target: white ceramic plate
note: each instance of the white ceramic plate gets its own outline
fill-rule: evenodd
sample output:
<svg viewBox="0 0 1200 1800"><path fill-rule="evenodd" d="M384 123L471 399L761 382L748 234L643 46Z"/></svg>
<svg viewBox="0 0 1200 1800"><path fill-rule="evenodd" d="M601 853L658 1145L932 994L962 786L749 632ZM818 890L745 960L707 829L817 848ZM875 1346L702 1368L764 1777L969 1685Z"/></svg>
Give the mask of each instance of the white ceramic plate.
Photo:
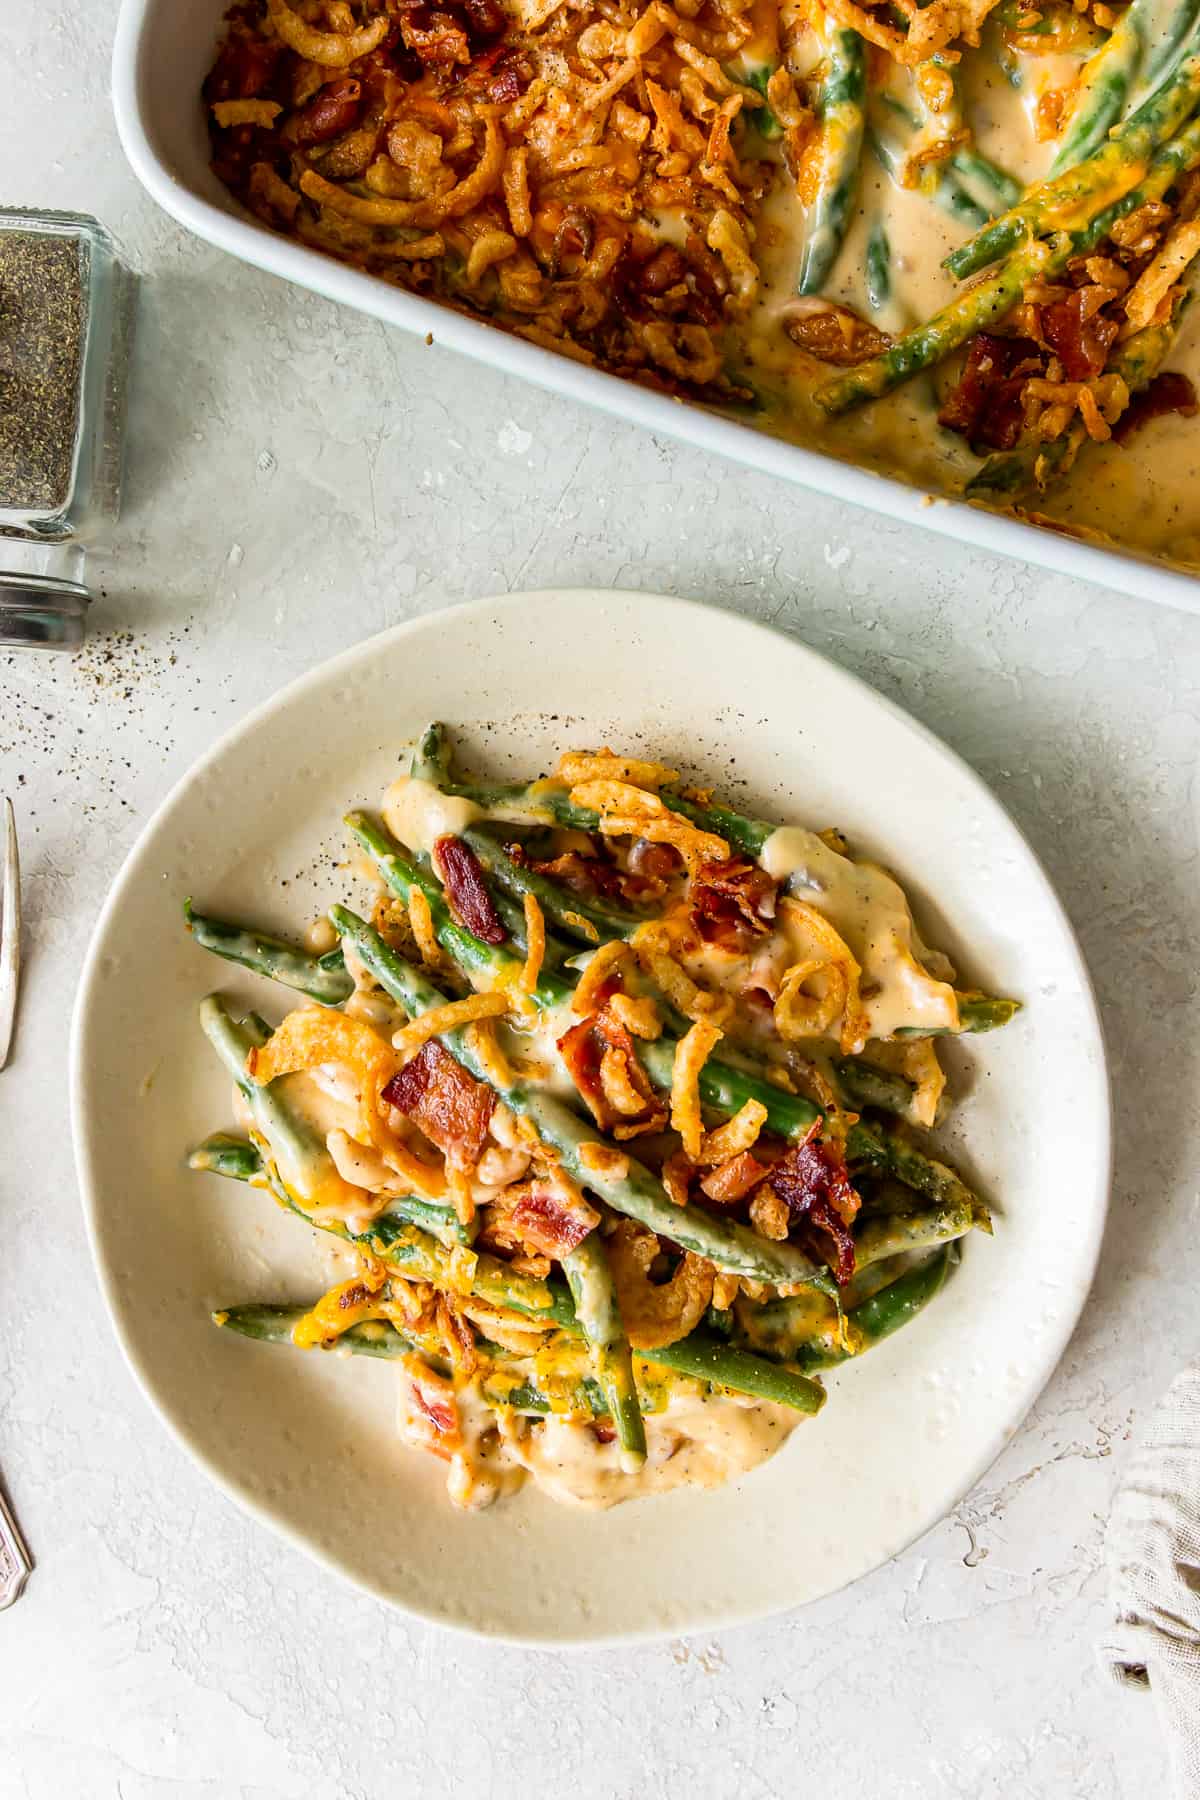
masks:
<svg viewBox="0 0 1200 1800"><path fill-rule="evenodd" d="M199 91L211 64L227 0L122 0L113 51L113 104L120 141L134 173L156 202L190 231L244 261L406 330L419 333L512 375L611 412L664 436L675 437L809 487L984 548L1187 610L1200 610L1200 580L1134 553L1075 540L1055 531L992 514L958 499L933 505L919 489L773 437L764 431L671 398L519 339L510 333L360 271L272 230L243 209L210 169L210 145Z"/></svg>
<svg viewBox="0 0 1200 1800"><path fill-rule="evenodd" d="M259 1518L363 1587L436 1622L521 1641L569 1643L714 1627L796 1605L851 1581L901 1549L961 1498L1015 1430L1056 1363L1086 1298L1102 1231L1109 1182L1109 1116L1103 1049L1088 979L1068 923L1028 845L974 774L901 712L796 642L724 613L638 593L551 592L484 602L410 623L360 646L288 688L222 740L182 782L147 827L107 901L84 970L74 1026L72 1088L77 1160L99 1274L123 1349L154 1407L214 1480ZM474 1516L450 1508L439 1463L399 1445L392 1427L394 1372L383 1364L261 1347L213 1329L209 1309L249 1299L304 1299L319 1290L333 1252L262 1194L184 1169L185 1149L232 1118L227 1082L195 1023L198 1000L219 986L280 1017L286 995L196 949L180 924L182 898L293 932L356 884L332 859L346 856L339 819L351 804L375 805L408 740L433 716L449 722L471 762L502 774L546 770L563 743L642 746L776 816L843 828L858 847L894 865L915 898L926 936L947 948L967 976L1026 1002L1014 1026L954 1049L959 1105L949 1147L998 1207L995 1239L972 1238L954 1281L915 1324L830 1382L830 1402L770 1463L728 1489L653 1498L598 1514L555 1507L532 1490Z"/></svg>

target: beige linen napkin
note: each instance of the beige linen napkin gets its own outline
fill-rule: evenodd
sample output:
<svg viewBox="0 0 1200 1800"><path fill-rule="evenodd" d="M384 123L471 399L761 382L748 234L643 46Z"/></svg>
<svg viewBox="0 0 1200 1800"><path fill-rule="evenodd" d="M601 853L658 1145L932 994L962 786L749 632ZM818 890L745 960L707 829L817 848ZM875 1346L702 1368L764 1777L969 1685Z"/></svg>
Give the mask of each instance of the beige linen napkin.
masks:
<svg viewBox="0 0 1200 1800"><path fill-rule="evenodd" d="M1119 1488L1107 1534L1106 1553L1115 1621L1100 1646L1100 1659L1117 1683L1150 1689L1162 1724L1179 1800L1200 1800L1200 1365L1198 1361L1179 1374L1149 1419Z"/></svg>

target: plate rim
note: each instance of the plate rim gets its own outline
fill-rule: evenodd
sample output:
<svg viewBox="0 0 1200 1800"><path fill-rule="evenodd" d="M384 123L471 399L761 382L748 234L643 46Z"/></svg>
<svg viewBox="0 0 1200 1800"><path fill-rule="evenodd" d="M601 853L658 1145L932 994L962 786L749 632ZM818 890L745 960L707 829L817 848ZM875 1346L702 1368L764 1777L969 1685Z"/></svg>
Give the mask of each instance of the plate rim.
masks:
<svg viewBox="0 0 1200 1800"><path fill-rule="evenodd" d="M1006 805L968 761L933 730L863 678L789 632L720 604L644 590L570 585L504 593L439 607L361 639L270 693L224 731L182 773L147 818L124 857L92 928L72 1008L68 1062L72 1149L86 1233L96 1280L125 1366L149 1408L189 1459L241 1512L336 1577L404 1615L474 1640L526 1649L599 1650L662 1640L697 1630L720 1632L796 1612L844 1590L903 1554L937 1525L974 1489L1024 1423L1058 1367L1084 1313L1094 1285L1110 1207L1113 1170L1112 1079L1103 1025L1089 969L1073 924L1042 861ZM255 1497L233 1483L156 1396L151 1370L135 1351L127 1333L117 1284L100 1244L101 1185L90 1166L87 1139L92 1117L84 1061L84 1041L95 1004L107 934L162 822L192 784L275 713L381 649L451 620L518 610L532 602L586 600L636 602L697 617L718 612L736 629L778 643L860 691L871 704L947 759L967 785L1003 816L1040 878L1061 930L1098 1054L1096 1194L1088 1210L1089 1233L1073 1297L1023 1386L1017 1419L997 1426L963 1480L957 1496L936 1519L925 1520L877 1562L817 1596L748 1611L729 1608L698 1626L643 1625L591 1636L534 1635L466 1623L405 1599L347 1566Z"/></svg>

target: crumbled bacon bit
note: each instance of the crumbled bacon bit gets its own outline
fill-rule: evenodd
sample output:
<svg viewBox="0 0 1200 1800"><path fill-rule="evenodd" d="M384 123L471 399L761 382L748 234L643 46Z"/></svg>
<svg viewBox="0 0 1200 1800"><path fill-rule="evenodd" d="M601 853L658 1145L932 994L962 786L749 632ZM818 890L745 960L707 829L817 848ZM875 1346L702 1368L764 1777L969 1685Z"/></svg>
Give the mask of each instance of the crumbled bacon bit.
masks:
<svg viewBox="0 0 1200 1800"><path fill-rule="evenodd" d="M1040 327L1046 342L1062 362L1067 379L1083 382L1101 373L1119 330L1119 322L1096 309L1095 288L1078 288L1068 298L1040 308Z"/></svg>
<svg viewBox="0 0 1200 1800"><path fill-rule="evenodd" d="M441 1437L456 1438L459 1428L457 1405L452 1387L432 1370L419 1372L409 1367L409 1381L412 1395L418 1409Z"/></svg>
<svg viewBox="0 0 1200 1800"><path fill-rule="evenodd" d="M981 332L972 339L959 383L948 394L938 414L938 424L965 437L973 450L1009 450L1016 444L1023 428L1022 388L1029 375L1041 372L1043 357L1038 345L1029 338L1011 338Z"/></svg>
<svg viewBox="0 0 1200 1800"><path fill-rule="evenodd" d="M484 943L494 946L502 945L508 937L486 884L482 868L475 854L463 840L452 834L445 834L435 841L433 856L434 866L444 884L451 909L458 922Z"/></svg>
<svg viewBox="0 0 1200 1800"><path fill-rule="evenodd" d="M860 1198L850 1181L842 1151L838 1145L818 1140L814 1132L791 1148L770 1172L769 1186L787 1206L791 1218L828 1235L834 1242L834 1255L830 1265L840 1286L845 1284L855 1272L854 1243L849 1228L860 1208Z"/></svg>
<svg viewBox="0 0 1200 1800"><path fill-rule="evenodd" d="M768 1172L768 1166L756 1158L752 1151L748 1150L736 1154L704 1176L700 1184L703 1193L718 1204L730 1204L744 1198L762 1179Z"/></svg>
<svg viewBox="0 0 1200 1800"><path fill-rule="evenodd" d="M271 81L283 50L283 45L276 41L247 37L239 34L228 38L222 47L216 63L204 83L203 96L207 104L240 98L257 98L263 96Z"/></svg>
<svg viewBox="0 0 1200 1800"><path fill-rule="evenodd" d="M559 1260L575 1248L599 1222L599 1215L585 1203L581 1205L559 1189L548 1184L535 1182L528 1185L511 1210L512 1223L530 1248Z"/></svg>
<svg viewBox="0 0 1200 1800"><path fill-rule="evenodd" d="M481 1154L496 1101L492 1088L472 1077L436 1039L432 1039L383 1087L382 1100L412 1119L419 1129L459 1168L473 1168Z"/></svg>
<svg viewBox="0 0 1200 1800"><path fill-rule="evenodd" d="M1192 381L1180 372L1168 371L1156 375L1148 385L1134 396L1112 432L1113 440L1123 445L1133 433L1153 419L1173 413L1186 417L1195 416L1200 407Z"/></svg>
<svg viewBox="0 0 1200 1800"><path fill-rule="evenodd" d="M778 885L762 867L744 858L732 858L722 861L702 863L689 889L694 926L705 941L732 950L743 950L753 938L769 933L774 915Z"/></svg>
<svg viewBox="0 0 1200 1800"><path fill-rule="evenodd" d="M637 1057L634 1041L629 1032L605 1010L580 1021L558 1041L558 1049L577 1088L600 1128L623 1138L658 1126L666 1120L665 1102L653 1090ZM619 1112L611 1103L604 1084L604 1061L606 1054L618 1059L629 1090L644 1101L642 1113Z"/></svg>

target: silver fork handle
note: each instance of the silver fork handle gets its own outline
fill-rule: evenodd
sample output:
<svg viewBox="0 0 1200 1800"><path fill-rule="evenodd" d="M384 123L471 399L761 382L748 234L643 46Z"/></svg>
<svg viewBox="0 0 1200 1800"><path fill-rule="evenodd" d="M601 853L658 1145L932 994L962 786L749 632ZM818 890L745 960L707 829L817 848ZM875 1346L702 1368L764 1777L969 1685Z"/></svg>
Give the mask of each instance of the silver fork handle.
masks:
<svg viewBox="0 0 1200 1800"><path fill-rule="evenodd" d="M4 1610L18 1599L32 1568L32 1562L20 1532L1 1492L0 1494L0 1610Z"/></svg>

